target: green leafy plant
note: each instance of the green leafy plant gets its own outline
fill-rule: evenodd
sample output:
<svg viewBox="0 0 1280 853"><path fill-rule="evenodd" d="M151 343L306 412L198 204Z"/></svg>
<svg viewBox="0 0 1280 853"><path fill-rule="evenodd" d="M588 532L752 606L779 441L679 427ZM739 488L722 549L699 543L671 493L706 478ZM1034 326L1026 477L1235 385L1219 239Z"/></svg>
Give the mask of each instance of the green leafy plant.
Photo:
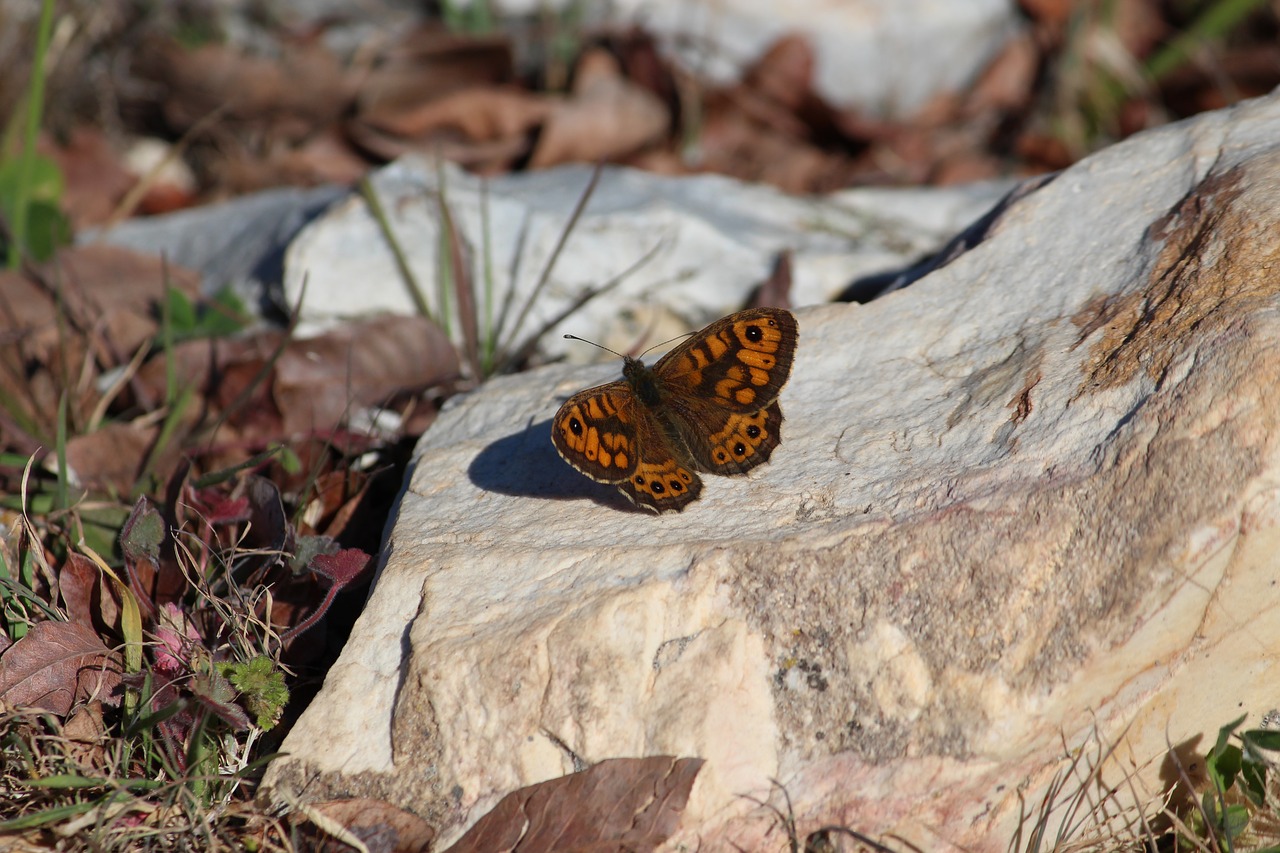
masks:
<svg viewBox="0 0 1280 853"><path fill-rule="evenodd" d="M1242 716L1220 728L1216 742L1205 756L1206 770L1211 786L1203 792L1196 811L1191 814L1189 825L1197 837L1209 840L1211 844L1225 851L1248 850L1254 853L1280 853L1280 840L1276 794L1276 757L1280 752L1280 729L1252 729L1237 733L1247 717ZM1194 849L1193 839L1183 839L1183 849Z"/></svg>

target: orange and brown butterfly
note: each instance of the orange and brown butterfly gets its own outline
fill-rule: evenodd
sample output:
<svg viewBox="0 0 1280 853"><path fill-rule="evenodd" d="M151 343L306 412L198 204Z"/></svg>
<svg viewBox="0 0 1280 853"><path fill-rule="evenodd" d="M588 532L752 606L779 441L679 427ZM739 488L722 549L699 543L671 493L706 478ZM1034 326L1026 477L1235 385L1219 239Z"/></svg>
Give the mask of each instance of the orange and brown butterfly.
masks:
<svg viewBox="0 0 1280 853"><path fill-rule="evenodd" d="M561 406L553 421L552 440L560 454L569 464L593 480L613 484L636 505L657 512L678 512L701 495L702 484L698 471L728 476L743 474L768 460L779 443L783 417L777 397L790 375L798 338L798 324L790 312L774 308L758 308L739 312L714 322L667 353L651 368L634 358L624 356L623 380L580 391Z"/></svg>

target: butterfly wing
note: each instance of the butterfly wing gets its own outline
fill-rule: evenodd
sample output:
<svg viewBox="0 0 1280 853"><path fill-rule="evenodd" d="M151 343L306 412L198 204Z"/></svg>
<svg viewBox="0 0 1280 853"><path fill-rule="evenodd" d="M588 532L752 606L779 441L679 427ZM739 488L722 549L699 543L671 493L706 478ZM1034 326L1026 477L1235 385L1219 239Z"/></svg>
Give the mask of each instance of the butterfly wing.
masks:
<svg viewBox="0 0 1280 853"><path fill-rule="evenodd" d="M688 406L669 409L668 416L676 423L689 455L699 470L724 476L742 474L768 461L773 451L781 442L780 428L784 419L779 402L775 401L765 408L751 413L725 412L723 408L705 405L699 400Z"/></svg>
<svg viewBox="0 0 1280 853"><path fill-rule="evenodd" d="M662 358L653 369L663 387L663 413L699 470L724 475L742 474L767 461L780 442L780 428L784 418L777 398L790 373L798 340L798 326L793 315L783 309L761 308L740 312L717 321Z"/></svg>
<svg viewBox="0 0 1280 853"><path fill-rule="evenodd" d="M662 357L652 370L665 389L667 399L683 400L691 398L706 401L725 411L744 414L760 412L776 400L790 375L798 338L798 325L791 312L774 308L758 308L736 313L713 323Z"/></svg>
<svg viewBox="0 0 1280 853"><path fill-rule="evenodd" d="M638 505L656 512L678 511L700 496L702 485L692 465L670 446L662 426L653 413L641 406L627 382L616 382L579 392L564 403L553 420L552 440L563 459L591 479L616 485L624 495Z"/></svg>

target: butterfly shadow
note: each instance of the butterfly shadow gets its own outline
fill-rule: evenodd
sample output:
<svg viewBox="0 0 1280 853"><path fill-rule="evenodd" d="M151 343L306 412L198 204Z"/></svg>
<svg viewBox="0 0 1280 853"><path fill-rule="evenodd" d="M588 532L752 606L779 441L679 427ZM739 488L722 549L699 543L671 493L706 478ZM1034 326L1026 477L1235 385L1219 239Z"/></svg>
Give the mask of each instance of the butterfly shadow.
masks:
<svg viewBox="0 0 1280 853"><path fill-rule="evenodd" d="M599 504L626 511L645 512L632 504L616 487L593 481L573 469L560 457L551 440L552 419L545 419L490 443L479 452L468 468L468 476L477 487L502 494L557 500L589 499Z"/></svg>

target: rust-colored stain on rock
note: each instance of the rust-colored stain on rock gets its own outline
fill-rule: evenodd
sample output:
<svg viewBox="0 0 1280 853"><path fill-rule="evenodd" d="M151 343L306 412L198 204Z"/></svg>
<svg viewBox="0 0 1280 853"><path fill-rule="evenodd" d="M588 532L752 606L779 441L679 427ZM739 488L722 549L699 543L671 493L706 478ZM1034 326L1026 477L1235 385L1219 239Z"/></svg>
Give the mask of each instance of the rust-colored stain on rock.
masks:
<svg viewBox="0 0 1280 853"><path fill-rule="evenodd" d="M1158 382L1178 355L1188 352L1184 338L1190 335L1216 335L1226 331L1233 320L1248 316L1257 304L1271 301L1280 287L1280 220L1275 177L1280 171L1279 153L1208 177L1148 230L1148 238L1163 244L1142 291L1099 297L1088 303L1071 318L1079 330L1078 344L1103 331L1091 344L1085 374L1075 396L1124 385L1142 371Z"/></svg>

